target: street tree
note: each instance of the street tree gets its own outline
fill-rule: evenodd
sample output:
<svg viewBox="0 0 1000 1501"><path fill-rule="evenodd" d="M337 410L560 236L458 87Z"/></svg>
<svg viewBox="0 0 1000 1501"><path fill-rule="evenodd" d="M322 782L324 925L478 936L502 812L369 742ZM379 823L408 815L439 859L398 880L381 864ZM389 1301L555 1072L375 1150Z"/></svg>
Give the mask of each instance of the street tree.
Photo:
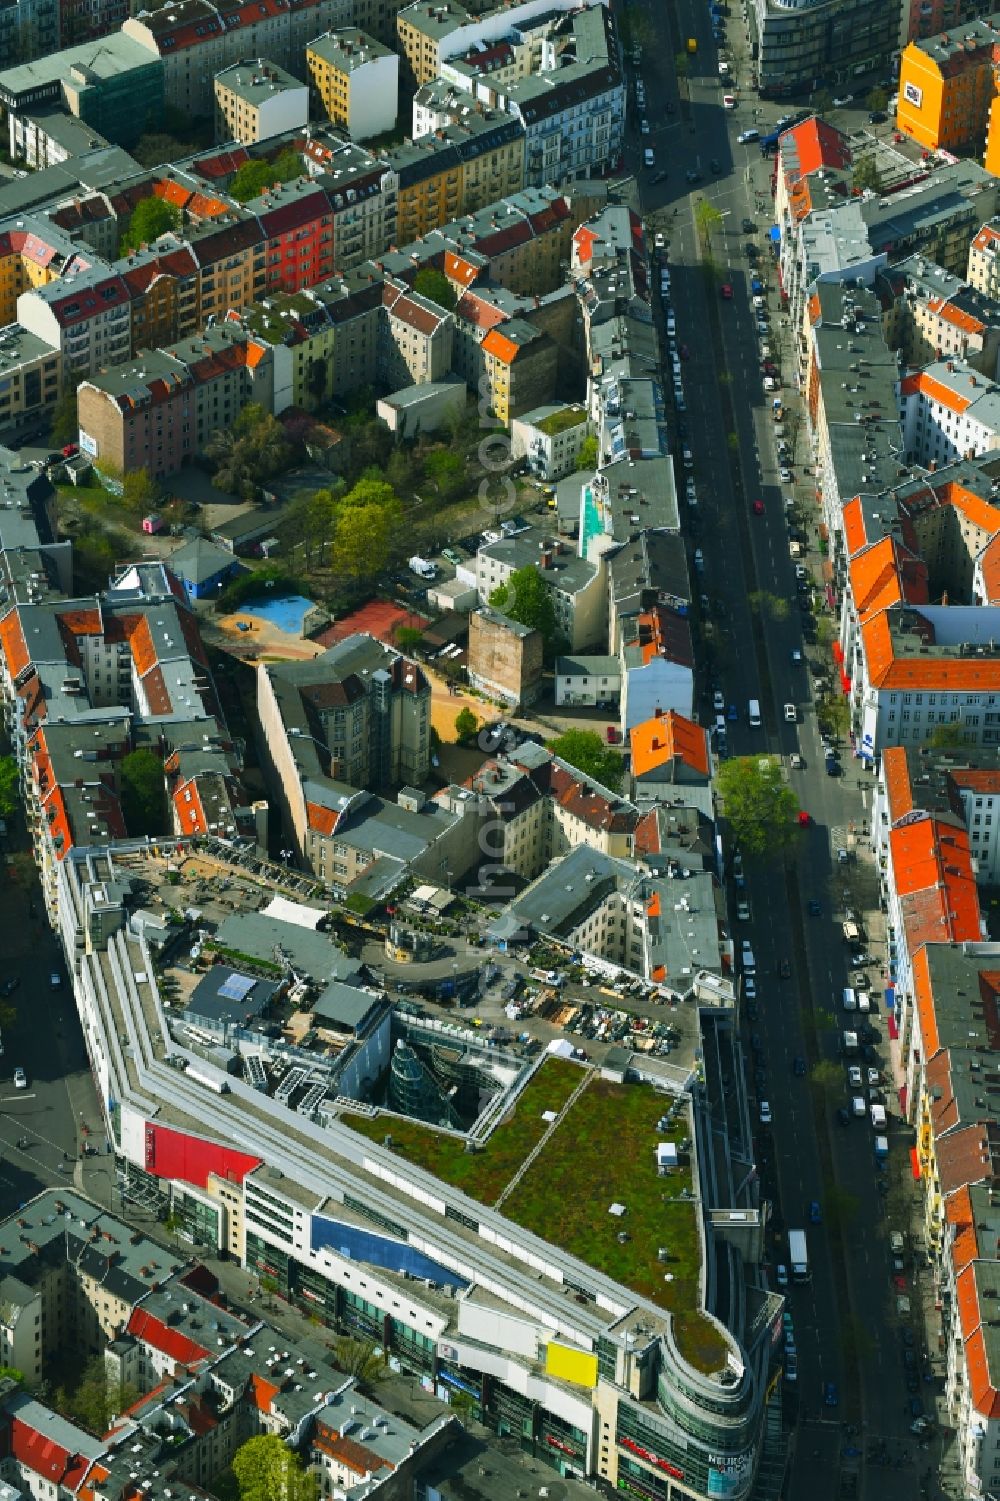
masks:
<svg viewBox="0 0 1000 1501"><path fill-rule="evenodd" d="M0 817L8 818L12 816L17 808L19 800L19 773L16 759L11 756L0 756Z"/></svg>
<svg viewBox="0 0 1000 1501"><path fill-rule="evenodd" d="M370 1385L381 1379L385 1372L385 1358L381 1350L373 1342L342 1334L337 1340L334 1349L334 1357L339 1368L363 1384Z"/></svg>
<svg viewBox="0 0 1000 1501"><path fill-rule="evenodd" d="M623 774L623 763L621 755L609 748L595 731L573 729L566 732L548 744L548 748L561 759L614 792L619 792Z"/></svg>
<svg viewBox="0 0 1000 1501"><path fill-rule="evenodd" d="M843 694L835 692L824 696L819 702L817 708L817 721L822 731L833 739L839 739L845 736L850 726L850 710L847 699Z"/></svg>
<svg viewBox="0 0 1000 1501"><path fill-rule="evenodd" d="M882 112L887 109L889 98L887 90L877 85L869 91L866 101L869 111L876 112Z"/></svg>
<svg viewBox="0 0 1000 1501"><path fill-rule="evenodd" d="M838 1095L842 1092L844 1079L843 1071L836 1063L828 1059L824 1059L815 1064L810 1073L810 1082L821 1093L829 1096Z"/></svg>
<svg viewBox="0 0 1000 1501"><path fill-rule="evenodd" d="M745 853L756 855L778 852L789 843L796 827L797 799L783 781L780 761L773 756L733 758L722 763L717 770L716 785L724 806L725 815L736 841Z"/></svg>
<svg viewBox="0 0 1000 1501"><path fill-rule="evenodd" d="M124 819L130 837L162 834L165 829L165 790L163 766L158 756L149 748L140 748L124 756L120 764L121 797Z"/></svg>
<svg viewBox="0 0 1000 1501"><path fill-rule="evenodd" d="M456 740L460 743L467 743L472 741L476 734L479 722L478 717L468 706L462 708L456 716L454 726Z"/></svg>
<svg viewBox="0 0 1000 1501"><path fill-rule="evenodd" d="M776 621L786 621L790 613L790 607L787 598L767 591L757 591L748 595L748 602L752 611L765 619Z"/></svg>
<svg viewBox="0 0 1000 1501"><path fill-rule="evenodd" d="M232 1461L232 1469L239 1488L240 1501L317 1501L319 1490L317 1477L306 1470L299 1455L276 1434L263 1434L248 1439L236 1452Z"/></svg>
<svg viewBox="0 0 1000 1501"><path fill-rule="evenodd" d="M723 224L723 217L720 211L707 199L703 197L698 200L695 210L695 223L703 249L707 250L713 233Z"/></svg>

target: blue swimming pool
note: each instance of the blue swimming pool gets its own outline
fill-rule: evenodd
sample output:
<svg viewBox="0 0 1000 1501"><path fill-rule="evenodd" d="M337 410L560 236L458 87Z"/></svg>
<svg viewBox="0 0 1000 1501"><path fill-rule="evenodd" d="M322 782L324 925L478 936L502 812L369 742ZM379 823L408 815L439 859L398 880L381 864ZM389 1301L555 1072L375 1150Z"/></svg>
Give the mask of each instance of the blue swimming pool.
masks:
<svg viewBox="0 0 1000 1501"><path fill-rule="evenodd" d="M582 557L586 558L589 543L592 537L602 532L603 528L599 507L590 485L585 488L584 497L584 506L583 525L581 535L580 553Z"/></svg>
<svg viewBox="0 0 1000 1501"><path fill-rule="evenodd" d="M265 620L288 634L301 635L303 623L307 613L312 607L313 602L303 596L283 595L278 597L247 601L240 607L243 612Z"/></svg>

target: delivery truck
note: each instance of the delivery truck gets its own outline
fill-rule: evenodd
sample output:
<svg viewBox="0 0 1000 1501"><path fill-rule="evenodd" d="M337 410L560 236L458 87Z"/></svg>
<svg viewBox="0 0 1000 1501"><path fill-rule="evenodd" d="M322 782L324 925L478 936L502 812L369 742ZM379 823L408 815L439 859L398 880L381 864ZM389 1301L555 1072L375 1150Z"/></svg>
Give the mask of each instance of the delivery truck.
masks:
<svg viewBox="0 0 1000 1501"><path fill-rule="evenodd" d="M793 1281L800 1283L808 1281L810 1274L805 1230L791 1228L788 1232L789 1260Z"/></svg>

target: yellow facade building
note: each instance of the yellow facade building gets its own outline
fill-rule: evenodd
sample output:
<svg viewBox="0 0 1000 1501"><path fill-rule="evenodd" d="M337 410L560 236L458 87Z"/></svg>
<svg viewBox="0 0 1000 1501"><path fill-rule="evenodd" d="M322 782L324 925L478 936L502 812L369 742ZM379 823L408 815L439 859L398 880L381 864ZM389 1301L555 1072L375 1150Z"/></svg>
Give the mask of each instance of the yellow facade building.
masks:
<svg viewBox="0 0 1000 1501"><path fill-rule="evenodd" d="M951 31L911 42L902 53L896 127L929 152L940 148L956 154L984 154L987 170L995 171L989 160L988 132L992 136L991 122L996 95L995 68L1000 58L1000 37L988 21L972 20Z"/></svg>

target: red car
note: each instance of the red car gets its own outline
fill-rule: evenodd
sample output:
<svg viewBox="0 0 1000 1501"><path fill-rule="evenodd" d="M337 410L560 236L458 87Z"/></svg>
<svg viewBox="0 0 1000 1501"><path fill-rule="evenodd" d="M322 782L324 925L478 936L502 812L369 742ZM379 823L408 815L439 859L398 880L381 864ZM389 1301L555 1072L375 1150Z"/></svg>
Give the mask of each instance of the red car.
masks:
<svg viewBox="0 0 1000 1501"><path fill-rule="evenodd" d="M731 285L727 283L721 285L720 291L723 300L732 300L733 296L733 289Z"/></svg>
<svg viewBox="0 0 1000 1501"><path fill-rule="evenodd" d="M811 817L808 812L804 810L799 810L797 817L799 825L804 826L808 826L811 822Z"/></svg>
<svg viewBox="0 0 1000 1501"><path fill-rule="evenodd" d="M61 451L64 458L69 458L75 456L79 453L79 448L77 444L73 443L69 443L64 446Z"/></svg>
<svg viewBox="0 0 1000 1501"><path fill-rule="evenodd" d="M765 514L765 508L762 499L758 499L753 502L752 508L754 514L759 516Z"/></svg>

